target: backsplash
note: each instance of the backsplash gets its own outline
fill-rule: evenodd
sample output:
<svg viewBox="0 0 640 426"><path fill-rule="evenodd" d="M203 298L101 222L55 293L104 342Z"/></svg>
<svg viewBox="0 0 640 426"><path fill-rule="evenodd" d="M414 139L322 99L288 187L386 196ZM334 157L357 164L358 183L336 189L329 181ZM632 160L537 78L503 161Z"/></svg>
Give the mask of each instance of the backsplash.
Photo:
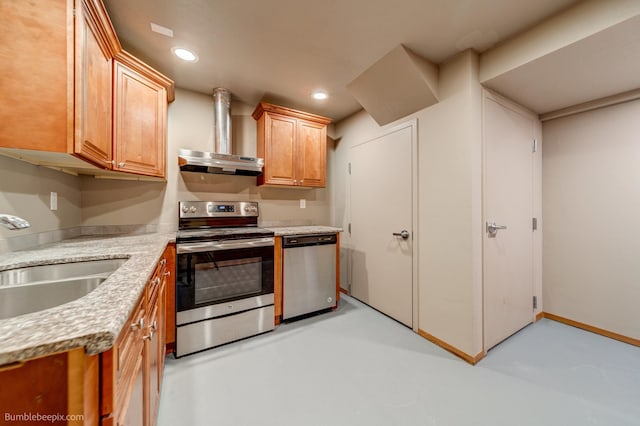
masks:
<svg viewBox="0 0 640 426"><path fill-rule="evenodd" d="M136 235L155 233L167 233L174 230L155 224L141 224L137 225L116 225L94 226L81 226L65 229L35 233L0 239L0 255L11 252L31 249L41 245L53 243L68 239L92 236Z"/></svg>

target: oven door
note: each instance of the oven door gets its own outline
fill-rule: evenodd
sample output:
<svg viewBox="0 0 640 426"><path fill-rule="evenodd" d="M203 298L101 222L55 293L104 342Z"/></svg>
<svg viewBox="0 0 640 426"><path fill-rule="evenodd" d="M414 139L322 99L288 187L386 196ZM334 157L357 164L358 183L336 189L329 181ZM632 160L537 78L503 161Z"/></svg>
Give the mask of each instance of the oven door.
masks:
<svg viewBox="0 0 640 426"><path fill-rule="evenodd" d="M273 293L274 277L274 237L210 242L178 243L177 248L176 307L178 312L239 299Z"/></svg>

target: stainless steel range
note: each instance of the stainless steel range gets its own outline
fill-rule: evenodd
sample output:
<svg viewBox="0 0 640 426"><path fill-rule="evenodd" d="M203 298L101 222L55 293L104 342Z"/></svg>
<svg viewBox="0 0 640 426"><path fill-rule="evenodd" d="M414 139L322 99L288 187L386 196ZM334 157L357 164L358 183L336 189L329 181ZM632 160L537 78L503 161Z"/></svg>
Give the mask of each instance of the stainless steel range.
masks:
<svg viewBox="0 0 640 426"><path fill-rule="evenodd" d="M274 330L274 235L272 231L257 227L258 202L179 202L179 228L176 241L177 254L176 299L176 356L179 357L258 334Z"/></svg>

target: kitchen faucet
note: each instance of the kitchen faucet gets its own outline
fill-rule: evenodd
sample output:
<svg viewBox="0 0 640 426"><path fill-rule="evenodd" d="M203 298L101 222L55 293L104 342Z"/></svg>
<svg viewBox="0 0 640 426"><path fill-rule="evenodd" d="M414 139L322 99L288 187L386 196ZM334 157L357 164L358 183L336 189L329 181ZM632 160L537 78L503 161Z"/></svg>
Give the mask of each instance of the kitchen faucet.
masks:
<svg viewBox="0 0 640 426"><path fill-rule="evenodd" d="M5 214L0 214L0 224L9 229L12 230L24 229L30 227L30 223L24 219L16 216Z"/></svg>

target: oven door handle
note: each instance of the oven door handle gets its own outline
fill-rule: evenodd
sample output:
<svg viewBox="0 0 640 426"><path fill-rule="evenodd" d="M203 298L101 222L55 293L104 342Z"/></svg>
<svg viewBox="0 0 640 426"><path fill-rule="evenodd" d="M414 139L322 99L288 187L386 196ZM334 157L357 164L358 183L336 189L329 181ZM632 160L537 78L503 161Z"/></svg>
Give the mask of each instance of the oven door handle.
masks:
<svg viewBox="0 0 640 426"><path fill-rule="evenodd" d="M178 243L176 248L177 254L192 253L227 250L248 248L267 247L274 245L274 237L268 237L266 238L262 238L238 240L233 240L210 242L184 243Z"/></svg>

